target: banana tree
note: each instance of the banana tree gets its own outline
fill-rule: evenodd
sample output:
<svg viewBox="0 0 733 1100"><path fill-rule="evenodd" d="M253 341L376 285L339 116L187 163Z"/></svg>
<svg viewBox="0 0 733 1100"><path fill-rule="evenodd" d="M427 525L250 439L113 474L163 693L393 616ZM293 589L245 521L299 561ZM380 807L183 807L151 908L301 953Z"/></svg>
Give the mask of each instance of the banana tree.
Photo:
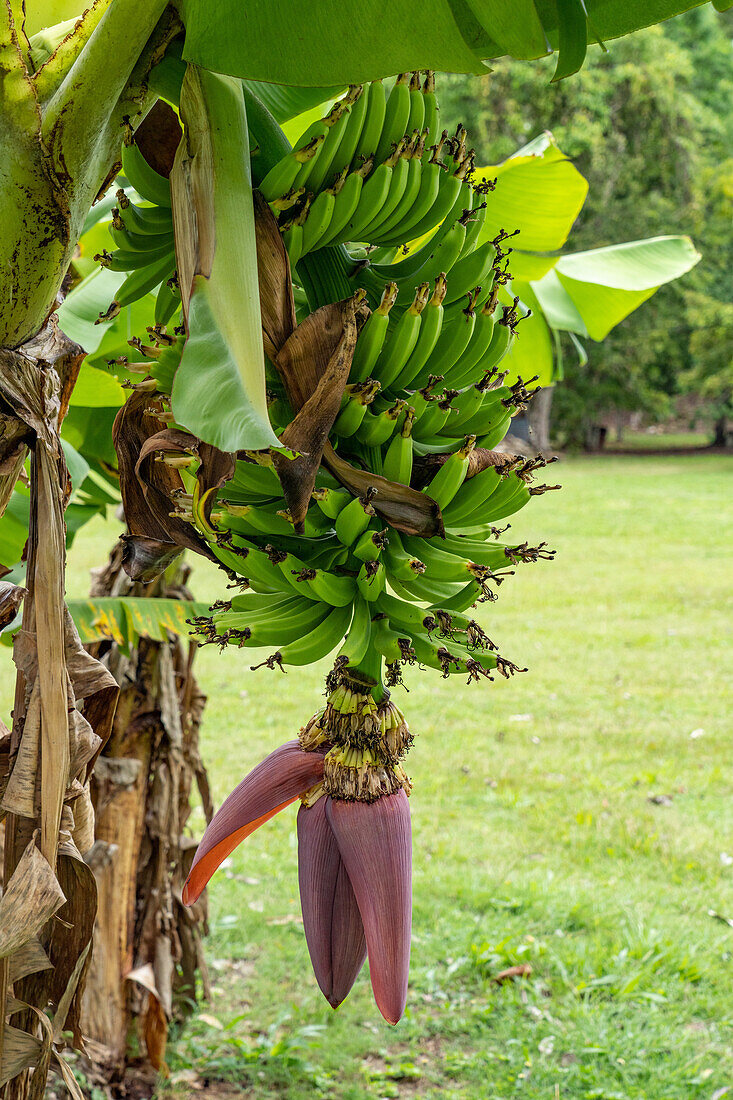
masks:
<svg viewBox="0 0 733 1100"><path fill-rule="evenodd" d="M424 199L417 222L390 190L378 240L363 205L357 234L349 217L317 260L316 218L306 230L309 207L337 182L329 175L342 136L367 101L362 88L292 155L261 99L240 78L313 85L377 77L367 97L379 107L378 77L420 66L476 71L491 55L537 56L558 45L558 77L581 65L589 36L613 37L690 6L682 0L660 0L653 8L621 2L522 5L522 19L506 1L456 15L437 0L421 10L421 33L413 34L412 5L329 4L303 27L294 0L278 6L185 0L178 11L161 0L98 0L77 20L66 4L7 3L1 17L3 111L0 212L5 250L0 301L0 388L3 422L0 504L4 507L30 451L29 535L23 623L14 649L18 677L8 755L0 976L0 1076L7 1097L42 1096L51 1061L78 1094L59 1049L66 1034L81 1043L79 1012L96 905L94 877L81 856L93 839L88 777L112 724L117 684L83 649L64 604L64 507L71 487L59 435L84 352L60 333L53 310L90 207L122 166L135 187L158 208L158 252L124 280L110 305L112 314L159 282L160 317L172 321L181 295L183 333L156 331L149 379L139 384L117 419L115 432L128 524L127 564L133 576L168 564L182 545L216 559L237 579L246 557L249 585L269 598L289 584L297 599L325 605L328 640L347 629L357 589L320 564L307 523L312 497L339 514L346 552L375 519L394 530L397 561L392 600L443 600L444 587L424 578L416 591L409 541L445 535L449 505L469 471L483 492L493 482L506 514L528 497L532 467L489 458L500 425L450 454L441 435L446 398L431 401L430 381L409 393L430 412L413 444L397 443L384 474L360 464L332 430L345 392L352 425L366 388L344 391L358 337L369 326L364 357L373 356L381 330L406 317L393 351L415 350L424 292L391 310L375 301L376 285L408 231L439 229L415 274L433 274L433 251L470 261L471 216L448 217L459 199L472 211L471 162L461 133L429 155L420 142L431 90L400 78L385 107L377 145L341 168L360 171L365 199L372 178L407 179L403 160L425 161L437 208ZM319 924L318 891L343 885L354 931L357 908L375 963L375 990L386 1015L398 1017L406 983L408 818L399 756L408 738L360 747L357 768L349 763L345 693L350 682L373 738L392 707L381 687L382 653L369 642L352 675L342 657L334 676L328 721L300 750L310 770L324 766L331 802L311 807L313 823L329 806L327 843L338 840L339 861L313 895L312 947L333 931ZM463 601L492 593L492 563L540 555L539 548L500 546L484 552L479 537L475 556L439 617L410 610L407 637L363 609L360 623L377 618L395 679L403 658L463 669L473 678L515 667L494 655L472 620L464 627L475 657L461 643ZM270 559L257 528L230 509L213 514L217 490L251 465L271 477L270 461L281 476L290 545ZM461 310L439 276L429 303L458 348L480 313L482 342L506 349L519 316L514 305L497 312L493 284L484 300L472 291ZM184 130L168 185L134 135L158 98L178 94L173 44L180 37L186 64L180 107ZM363 797L374 822L375 855L391 852L384 887L401 917L389 930L383 909L370 911L354 828ZM318 186L291 202L293 189L273 186L282 160L317 169ZM119 217L124 253L151 246L151 215ZM358 599L369 605L385 580L385 563L366 546ZM276 371L286 424L268 418L260 314L265 350ZM377 991L391 941L398 954L397 985ZM256 139L254 169L264 189L255 221L250 172L250 127ZM491 283L504 280L502 235L492 241ZM398 395L399 440L409 440L414 418ZM502 421L527 395L519 384L502 396ZM281 230L285 230L296 272L300 325ZM378 259L347 251L340 241L384 248ZM187 897L199 891L210 833ZM352 812L342 783L357 782L357 809ZM153 127L152 145L164 145L172 127ZM173 210L174 266L170 264L168 209ZM14 610L22 594L10 588L5 607ZM278 225L268 199L286 208ZM429 353L409 383L422 382ZM437 646L428 635L439 628L448 636ZM287 642L269 663L285 663ZM328 737L337 751L325 764ZM256 491L245 477L244 500ZM482 537L484 522L466 528ZM466 399L465 425L474 411Z"/></svg>

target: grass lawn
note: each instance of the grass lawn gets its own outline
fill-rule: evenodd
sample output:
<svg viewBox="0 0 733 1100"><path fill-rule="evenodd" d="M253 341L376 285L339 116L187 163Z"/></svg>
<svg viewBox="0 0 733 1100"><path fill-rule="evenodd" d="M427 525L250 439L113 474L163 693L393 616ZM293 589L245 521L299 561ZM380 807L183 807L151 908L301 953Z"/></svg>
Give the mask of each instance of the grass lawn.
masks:
<svg viewBox="0 0 733 1100"><path fill-rule="evenodd" d="M644 432L633 432L625 429L621 440L611 439L607 441L605 449L609 452L640 451L655 451L702 448L710 446L712 438L712 432L665 432L654 433Z"/></svg>
<svg viewBox="0 0 733 1100"><path fill-rule="evenodd" d="M212 882L208 956L217 995L169 1047L170 1081L160 1096L237 1096L363 1100L386 1097L557 1100L733 1100L733 857L730 686L732 460L715 457L605 457L571 459L549 471L565 490L538 498L514 519L513 534L557 547L557 561L521 567L481 619L504 653L531 670L511 681L467 686L429 671L410 676L410 695L399 694L418 739L409 758L415 854L413 954L407 1015L395 1029L385 1025L372 1001L366 966L348 1000L335 1014L321 997L310 969L299 913L294 809L287 810L247 841ZM249 673L250 654L202 649L198 673L209 696L202 745L218 800L275 745L291 737L319 705L326 666L302 671ZM87 567L99 561L111 527L97 532L71 556L71 589L84 593ZM215 570L196 564L196 597L215 599L222 587ZM531 976L499 986L491 978L505 967L529 962Z"/></svg>

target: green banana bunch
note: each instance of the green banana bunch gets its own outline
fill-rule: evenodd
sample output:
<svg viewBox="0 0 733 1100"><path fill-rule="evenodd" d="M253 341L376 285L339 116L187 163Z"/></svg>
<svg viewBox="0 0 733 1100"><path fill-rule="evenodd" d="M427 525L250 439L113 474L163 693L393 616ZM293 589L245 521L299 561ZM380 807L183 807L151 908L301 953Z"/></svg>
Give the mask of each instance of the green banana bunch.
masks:
<svg viewBox="0 0 733 1100"><path fill-rule="evenodd" d="M503 541L497 526L549 486L533 487L532 478L543 463L487 455L504 437L513 417L532 397L530 382L514 381L501 368L525 310L508 292L509 232L486 240L492 185L473 186L473 155L462 126L452 136L440 131L434 74L400 74L387 95L381 81L351 86L278 162L260 165L261 192L270 205L288 251L299 319L326 301L338 301L362 287L372 308L359 317L355 351L329 439L338 457L361 471L359 494L321 465L302 526L296 530L270 453L240 453L211 510L205 513L198 485L200 455L186 452L177 467L184 489L171 503L176 515L195 527L239 592L193 624L203 643L272 650L263 663L270 668L308 663L334 654L333 693L373 691L375 699L399 682L405 666L418 665L476 680L515 672L470 613L471 606L490 603L518 563L552 559L551 550ZM143 201L120 192L111 230L116 249L100 261L128 272L142 285L157 276L163 319L176 293L169 189L132 148L125 156L125 176ZM418 498L439 517L433 537L422 538L408 524L396 530L384 516L400 515L379 507L384 484L376 475L395 485L395 501ZM268 375L268 411L277 432L282 433L294 416L275 373ZM180 346L162 351L151 370L161 392L169 391Z"/></svg>

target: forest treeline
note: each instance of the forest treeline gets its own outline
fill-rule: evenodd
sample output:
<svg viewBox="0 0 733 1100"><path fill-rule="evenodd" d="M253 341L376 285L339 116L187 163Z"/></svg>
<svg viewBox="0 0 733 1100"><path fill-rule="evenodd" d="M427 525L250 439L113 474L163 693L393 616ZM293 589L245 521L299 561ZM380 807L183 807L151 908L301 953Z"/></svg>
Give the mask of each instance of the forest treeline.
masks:
<svg viewBox="0 0 733 1100"><path fill-rule="evenodd" d="M616 413L640 410L650 419L662 419L673 410L675 398L688 393L703 399L703 415L720 435L731 428L733 388L733 14L700 7L629 38L610 43L608 54L594 47L583 70L570 80L548 85L552 63L499 62L487 77L448 76L441 90L443 124L449 128L464 120L470 128L479 164L498 164L543 130L551 130L561 148L590 182L589 196L566 245L574 251L670 233L689 233L702 253L702 262L684 278L664 287L598 345L587 340L588 363L581 367L568 340L564 350L565 383L555 388L552 431L559 443L583 445L591 425Z"/></svg>

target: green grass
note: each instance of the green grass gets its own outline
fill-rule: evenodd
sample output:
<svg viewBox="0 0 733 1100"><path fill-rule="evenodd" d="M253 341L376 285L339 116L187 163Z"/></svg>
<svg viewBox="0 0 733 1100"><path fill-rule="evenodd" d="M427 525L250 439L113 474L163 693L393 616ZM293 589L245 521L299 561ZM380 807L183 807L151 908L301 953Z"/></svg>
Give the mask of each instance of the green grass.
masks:
<svg viewBox="0 0 733 1100"><path fill-rule="evenodd" d="M730 499L733 461L715 456L573 459L552 468L552 481L563 480L564 492L538 498L514 520L513 533L559 550L556 562L521 567L482 618L503 652L531 670L504 683L465 686L431 672L411 675L409 695L399 694L417 736L408 764L413 783L415 903L411 982L406 1018L394 1029L383 1023L371 999L366 966L347 1002L334 1014L319 993L310 970L299 914L294 814L290 809L268 824L232 856L231 864L212 881L210 937L207 950L216 996L168 1049L173 1083L161 1095L213 1095L216 1082L227 1081L250 1097L460 1100L709 1100L728 1088L733 1099L733 929L708 912L733 917L729 684L730 691ZM250 674L248 654L200 651L199 674L209 697L202 746L220 800L263 755L293 735L320 704L324 668ZM85 568L100 560L109 530L101 527L73 555L70 586L80 595L86 586ZM517 983L497 986L491 977L506 966L529 962L532 976ZM217 574L196 564L197 597L221 594ZM191 1092L184 1082L193 1070L210 1081L211 1093Z"/></svg>
<svg viewBox="0 0 733 1100"><path fill-rule="evenodd" d="M659 433L633 432L627 429L623 433L621 441L609 438L606 444L606 451L611 452L638 451L657 451L702 448L710 446L712 438L712 431L708 432L670 432L664 431Z"/></svg>

